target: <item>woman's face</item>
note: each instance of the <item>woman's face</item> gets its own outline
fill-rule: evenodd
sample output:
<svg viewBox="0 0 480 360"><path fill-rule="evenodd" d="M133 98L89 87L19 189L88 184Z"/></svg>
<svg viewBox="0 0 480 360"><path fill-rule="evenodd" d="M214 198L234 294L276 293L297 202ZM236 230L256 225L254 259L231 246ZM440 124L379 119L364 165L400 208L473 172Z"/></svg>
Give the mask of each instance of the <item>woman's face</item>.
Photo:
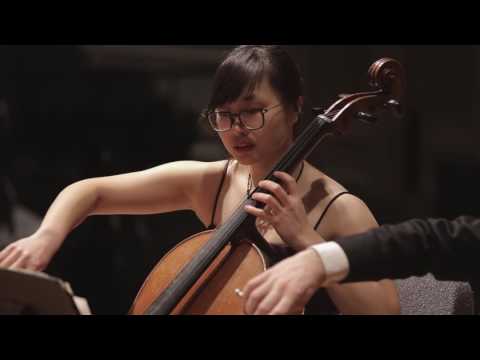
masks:
<svg viewBox="0 0 480 360"><path fill-rule="evenodd" d="M219 107L215 110L237 113L254 109L266 109L273 108L264 114L265 118L264 126L260 129L256 130L248 130L242 125L237 116L232 127L229 131L220 132L219 135L225 147L229 153L243 165L252 165L256 163L270 163L277 160L286 151L293 140L293 127L297 119L297 114L288 105L281 103L280 98L271 86L268 80L264 78L257 86L253 93L249 94L243 94L236 100Z"/></svg>

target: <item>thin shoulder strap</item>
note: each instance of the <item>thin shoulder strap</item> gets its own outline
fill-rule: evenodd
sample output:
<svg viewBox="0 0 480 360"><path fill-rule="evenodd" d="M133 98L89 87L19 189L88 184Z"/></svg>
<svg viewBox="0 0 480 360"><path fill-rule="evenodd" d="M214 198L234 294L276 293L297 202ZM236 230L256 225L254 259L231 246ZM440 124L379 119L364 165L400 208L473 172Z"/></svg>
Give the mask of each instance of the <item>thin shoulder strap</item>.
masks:
<svg viewBox="0 0 480 360"><path fill-rule="evenodd" d="M213 208L210 224L208 227L209 231L210 230L215 228L214 220L219 197L225 180L230 161L230 158L226 164L223 173L220 184L217 191Z"/></svg>
<svg viewBox="0 0 480 360"><path fill-rule="evenodd" d="M316 231L328 210L335 200L339 198L341 196L346 194L350 194L350 192L346 191L342 192L341 192L334 196L327 205L325 209L321 215L319 219L314 228Z"/></svg>

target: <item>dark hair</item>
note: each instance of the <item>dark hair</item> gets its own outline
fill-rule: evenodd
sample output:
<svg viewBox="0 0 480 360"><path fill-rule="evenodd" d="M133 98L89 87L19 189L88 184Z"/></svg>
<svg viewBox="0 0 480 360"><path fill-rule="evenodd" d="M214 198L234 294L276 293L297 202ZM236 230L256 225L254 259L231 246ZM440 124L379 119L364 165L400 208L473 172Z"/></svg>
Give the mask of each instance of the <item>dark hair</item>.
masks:
<svg viewBox="0 0 480 360"><path fill-rule="evenodd" d="M271 86L279 94L280 99L283 103L292 107L296 111L300 111L297 107L297 101L299 97L303 95L303 81L297 66L291 57L285 50L278 46L254 45L244 45L236 48L229 53L219 67L214 77L213 88L211 98L208 106L208 110L212 110L221 105L234 101L240 97L246 88L248 93L252 93L257 85L258 85L266 75Z"/></svg>

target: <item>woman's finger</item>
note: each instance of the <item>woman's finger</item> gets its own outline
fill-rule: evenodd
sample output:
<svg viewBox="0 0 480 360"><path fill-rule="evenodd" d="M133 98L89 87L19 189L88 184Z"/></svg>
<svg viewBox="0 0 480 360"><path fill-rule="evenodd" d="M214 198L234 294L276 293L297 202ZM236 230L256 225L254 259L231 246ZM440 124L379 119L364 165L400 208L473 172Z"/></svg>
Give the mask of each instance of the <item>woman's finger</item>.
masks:
<svg viewBox="0 0 480 360"><path fill-rule="evenodd" d="M289 198L288 200L288 195L284 188L279 184L269 180L264 180L259 182L259 187L267 191L275 197L279 202L282 206L286 206L288 204Z"/></svg>
<svg viewBox="0 0 480 360"><path fill-rule="evenodd" d="M264 203L265 205L264 209L263 209L268 216L274 216L280 213L282 209L282 207L278 200L273 196L269 194L260 193L256 193L252 195L252 199Z"/></svg>
<svg viewBox="0 0 480 360"><path fill-rule="evenodd" d="M18 260L22 254L21 251L13 251L0 263L0 267L3 267L8 268Z"/></svg>
<svg viewBox="0 0 480 360"><path fill-rule="evenodd" d="M283 187L284 190L290 195L296 196L298 192L298 188L296 180L290 175L284 172L280 172L276 171L278 172L274 172L274 176L281 180Z"/></svg>

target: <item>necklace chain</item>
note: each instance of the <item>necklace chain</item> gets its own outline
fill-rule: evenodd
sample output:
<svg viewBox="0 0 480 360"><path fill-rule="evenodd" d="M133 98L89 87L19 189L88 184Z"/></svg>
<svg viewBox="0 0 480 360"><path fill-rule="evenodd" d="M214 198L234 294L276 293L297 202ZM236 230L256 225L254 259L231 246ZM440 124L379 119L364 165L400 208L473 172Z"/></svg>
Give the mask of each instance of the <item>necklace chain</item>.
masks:
<svg viewBox="0 0 480 360"><path fill-rule="evenodd" d="M250 172L248 176L247 189L247 195L248 197L251 193L253 186L253 182L252 177ZM296 179L294 180L298 183L299 180L303 172L304 168L304 162L302 162L302 165L299 173Z"/></svg>

